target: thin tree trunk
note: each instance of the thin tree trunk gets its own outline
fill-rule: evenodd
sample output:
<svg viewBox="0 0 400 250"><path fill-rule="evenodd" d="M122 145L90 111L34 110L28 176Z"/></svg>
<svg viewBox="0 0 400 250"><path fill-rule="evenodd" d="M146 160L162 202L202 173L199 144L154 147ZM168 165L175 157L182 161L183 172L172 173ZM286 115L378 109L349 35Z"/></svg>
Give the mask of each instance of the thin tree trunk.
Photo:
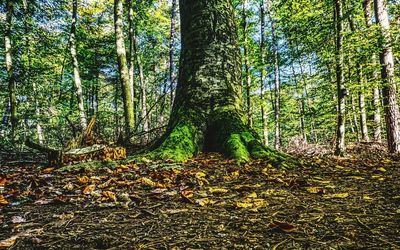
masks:
<svg viewBox="0 0 400 250"><path fill-rule="evenodd" d="M172 109L173 104L174 100L175 72L174 58L175 50L175 32L176 20L177 2L176 0L172 0L171 15L171 21L169 43L169 72L170 92L170 108Z"/></svg>
<svg viewBox="0 0 400 250"><path fill-rule="evenodd" d="M336 140L335 155L343 156L345 152L345 102L346 90L344 86L343 61L343 21L342 4L341 0L335 0L335 6L336 28L336 78L338 101L338 110L337 125Z"/></svg>
<svg viewBox="0 0 400 250"><path fill-rule="evenodd" d="M9 99L10 110L11 118L11 141L14 142L15 138L15 132L17 124L17 102L16 95L15 76L13 70L12 52L11 37L12 15L13 15L14 5L13 0L7 0L6 6L7 10L6 12L5 35L5 53L7 76L8 85Z"/></svg>
<svg viewBox="0 0 400 250"><path fill-rule="evenodd" d="M132 4L132 0L127 0L128 2L129 14L128 12L129 32L129 84L131 91L131 96L133 104L133 111L135 119L136 117L136 104L137 100L134 98L136 98L135 77L134 72L135 74L135 58L134 45L136 38L134 23L134 12Z"/></svg>
<svg viewBox="0 0 400 250"><path fill-rule="evenodd" d="M76 28L77 18L78 0L73 0L72 23L71 23L70 46L70 50L73 66L74 77L74 81L76 89L76 93L78 101L78 106L80 121L80 125L83 131L86 129L87 125L87 120L85 112L84 104L82 87L80 75L78 59L77 60L76 39Z"/></svg>
<svg viewBox="0 0 400 250"><path fill-rule="evenodd" d="M355 131L356 135L357 141L360 141L360 131L358 123L357 114L356 105L354 100L354 96L351 94L350 98L350 102L352 110L352 119L353 121L351 125L352 130L353 134ZM351 122L351 119L350 120Z"/></svg>
<svg viewBox="0 0 400 250"><path fill-rule="evenodd" d="M275 141L274 143L275 149L279 149L281 145L280 119L280 78L279 57L279 53L278 42L276 34L275 20L273 18L273 14L271 8L272 1L269 1L268 6L268 12L271 24L272 45L274 57L274 90L275 100L274 104L275 124Z"/></svg>
<svg viewBox="0 0 400 250"><path fill-rule="evenodd" d="M119 71L119 75L122 88L123 101L124 105L125 127L125 134L129 137L135 126L134 113L133 103L131 91L131 87L129 77L129 72L127 64L125 44L124 42L123 21L123 4L122 0L114 0L114 13L115 31L116 41L117 55Z"/></svg>
<svg viewBox="0 0 400 250"><path fill-rule="evenodd" d="M399 113L397 102L397 92L394 68L394 61L392 49L390 33L389 29L390 29L388 14L386 9L384 0L374 0L375 6L375 13L376 21L380 26L381 37L379 40L381 48L380 58L381 66L381 75L383 88L383 98L385 114L388 149L391 153L400 152L399 127L398 121Z"/></svg>
<svg viewBox="0 0 400 250"><path fill-rule="evenodd" d="M378 72L374 69L372 77L370 75L370 81L374 81L373 90L373 99L374 117L373 136L373 140L377 142L381 142L381 121L380 106L379 93L379 89L376 85L376 82L378 78ZM365 22L368 29L370 29L373 23L372 22L372 16L371 12L372 8L372 0L364 0L363 5ZM376 54L373 52L371 59L372 62L375 69L377 59L376 58Z"/></svg>
<svg viewBox="0 0 400 250"><path fill-rule="evenodd" d="M261 109L262 129L264 145L268 146L269 144L269 138L268 123L267 125L268 118L266 112L266 106L264 94L265 76L265 21L265 4L264 0L262 0L261 4L260 5L260 16L261 20L260 29L260 52L261 60L260 81L260 89Z"/></svg>
<svg viewBox="0 0 400 250"><path fill-rule="evenodd" d="M141 64L140 54L139 56L136 40L134 42L134 52L136 64L136 66L138 70L139 75L140 91L140 119L143 123L143 131L145 132L149 130L149 117L147 113L147 97L146 88L147 88L146 84L146 80L144 76L142 62ZM148 134L145 134L144 141L147 142L148 140Z"/></svg>
<svg viewBox="0 0 400 250"><path fill-rule="evenodd" d="M36 130L38 138L39 143L43 145L44 139L44 137L41 125L39 121L40 113L39 109L38 96L37 89L35 81L31 81L31 69L32 65L31 54L32 56L31 50L30 33L30 29L31 17L29 7L29 3L27 0L23 0L22 2L23 6L24 14L25 44L26 54L28 62L25 78L27 85L32 85L33 98L35 110L36 124Z"/></svg>
<svg viewBox="0 0 400 250"><path fill-rule="evenodd" d="M368 142L369 140L368 130L367 123L367 116L365 106L365 98L364 91L365 87L364 84L362 70L362 66L361 64L358 60L356 63L357 76L358 84L361 88L358 92L358 101L360 113L360 118L361 138L362 140ZM348 18L350 29L354 34L356 31L355 25L351 16L348 17Z"/></svg>
<svg viewBox="0 0 400 250"><path fill-rule="evenodd" d="M244 85L246 93L246 107L247 123L251 128L253 125L252 117L251 104L251 84L250 65L249 61L248 40L248 31L247 16L248 0L243 0L242 17L243 39L243 48L244 54L243 54L245 75L244 80L245 81Z"/></svg>

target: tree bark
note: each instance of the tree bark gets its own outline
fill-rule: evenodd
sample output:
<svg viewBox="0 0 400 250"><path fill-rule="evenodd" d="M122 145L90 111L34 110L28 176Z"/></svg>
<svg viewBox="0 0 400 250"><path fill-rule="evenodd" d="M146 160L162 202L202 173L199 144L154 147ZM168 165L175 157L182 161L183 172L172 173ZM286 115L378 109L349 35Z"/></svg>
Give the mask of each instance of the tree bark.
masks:
<svg viewBox="0 0 400 250"><path fill-rule="evenodd" d="M268 119L266 111L266 106L264 94L265 78L265 4L264 0L262 0L260 6L260 20L261 18L260 27L260 55L261 59L260 80L260 89L261 109L262 129L263 139L264 145L268 147L269 143Z"/></svg>
<svg viewBox="0 0 400 250"><path fill-rule="evenodd" d="M252 117L251 96L251 84L250 65L249 61L248 44L248 31L247 16L248 0L244 0L243 2L242 13L242 18L243 40L243 50L244 72L244 85L246 93L246 109L247 123L251 128L253 125Z"/></svg>
<svg viewBox="0 0 400 250"><path fill-rule="evenodd" d="M182 46L180 68L176 96L167 132L153 153L158 158L168 158L178 161L184 161L195 154L202 150L220 152L241 162L247 161L252 157L268 157L274 165L291 158L282 153L263 146L260 138L250 127L242 122L243 114L241 110L241 61L234 13L232 4L230 0L180 0L182 32Z"/></svg>
<svg viewBox="0 0 400 250"><path fill-rule="evenodd" d="M385 115L388 148L390 152L395 153L400 152L399 127L398 121L399 113L397 102L397 91L394 68L394 61L392 49L390 33L389 29L390 29L388 14L386 9L384 0L374 0L375 6L375 15L377 24L380 26L381 37L379 39L379 44L381 48L380 57L383 99Z"/></svg>
<svg viewBox="0 0 400 250"><path fill-rule="evenodd" d="M135 119L136 121L136 114L135 110L136 106L136 101L135 74L135 53L134 48L136 40L136 37L134 23L134 12L132 4L132 0L127 0L128 4L129 12L128 12L129 34L129 80L131 92L131 96L133 104L134 121Z"/></svg>
<svg viewBox="0 0 400 250"><path fill-rule="evenodd" d="M73 66L74 77L74 81L76 89L76 93L78 102L78 106L80 121L80 125L83 131L86 129L87 125L87 120L85 112L84 104L82 87L80 75L78 59L77 60L76 39L76 28L77 18L78 0L73 0L72 5L73 5L72 16L71 30L70 37L70 50Z"/></svg>
<svg viewBox="0 0 400 250"><path fill-rule="evenodd" d="M115 31L117 54L118 63L120 82L121 82L123 99L124 108L125 126L125 133L128 137L133 130L135 125L134 114L133 102L132 98L131 87L129 77L129 72L127 64L125 44L124 42L123 21L123 4L122 0L114 0L114 13Z"/></svg>
<svg viewBox="0 0 400 250"><path fill-rule="evenodd" d="M17 124L17 102L16 95L15 76L13 70L12 50L11 37L12 17L14 9L14 5L13 0L7 0L6 5L7 10L6 11L5 36L5 59L7 74L9 101L11 120L11 141L14 142L15 138L15 132Z"/></svg>
<svg viewBox="0 0 400 250"><path fill-rule="evenodd" d="M373 99L374 117L373 136L373 140L376 142L381 142L381 119L380 110L379 89L376 85L376 81L378 77L378 71L374 70L372 75L369 79L374 82L373 89ZM372 16L371 12L372 6L372 0L364 0L363 4L364 16L366 25L368 29L370 29L372 25ZM375 52L373 52L372 55L371 60L374 67L375 69L376 62L377 61Z"/></svg>
<svg viewBox="0 0 400 250"><path fill-rule="evenodd" d="M337 129L336 136L336 140L335 155L343 156L345 152L345 102L346 90L344 86L343 60L343 21L342 4L341 0L335 0L335 6L336 28L336 80L337 88L338 106Z"/></svg>
<svg viewBox="0 0 400 250"><path fill-rule="evenodd" d="M35 81L31 81L31 69L32 65L31 54L32 56L31 50L30 31L30 27L32 19L31 18L31 14L29 8L29 3L27 0L23 0L22 2L24 14L25 47L27 60L27 69L25 75L25 79L27 83L27 85L31 85L33 94L32 96L34 104L36 121L36 130L39 142L39 143L43 143L44 141L44 136L42 128L39 119L40 114L39 107L38 97L36 84Z"/></svg>
<svg viewBox="0 0 400 250"><path fill-rule="evenodd" d="M174 62L175 48L175 30L176 22L177 0L172 0L171 13L171 19L169 48L169 67L170 95L170 108L172 109L173 104L174 100L174 95L175 89L174 91L175 81L175 66Z"/></svg>
<svg viewBox="0 0 400 250"><path fill-rule="evenodd" d="M272 46L274 57L274 96L275 94L274 103L274 107L275 129L275 136L274 145L275 149L279 149L281 147L281 143L280 120L280 80L279 49L278 42L276 34L275 20L273 18L273 14L271 8L272 1L269 1L267 5L269 17L270 18L271 26Z"/></svg>

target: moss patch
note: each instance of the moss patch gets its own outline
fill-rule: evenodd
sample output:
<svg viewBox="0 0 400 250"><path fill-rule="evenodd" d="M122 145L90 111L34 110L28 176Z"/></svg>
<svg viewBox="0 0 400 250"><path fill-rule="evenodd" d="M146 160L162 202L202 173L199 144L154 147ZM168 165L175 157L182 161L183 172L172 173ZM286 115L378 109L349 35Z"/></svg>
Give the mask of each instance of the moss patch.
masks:
<svg viewBox="0 0 400 250"><path fill-rule="evenodd" d="M197 141L199 136L195 133L198 133L194 126L188 125L177 125L168 136L159 148L152 152L148 155L150 158L167 160L168 159L172 160L176 162L183 162L194 156L194 155L199 149Z"/></svg>
<svg viewBox="0 0 400 250"><path fill-rule="evenodd" d="M112 169L116 168L119 164L119 162L117 161L89 161L91 162L86 162L72 165L61 167L63 168L61 168L57 170L62 172L66 171L92 171L103 168L108 168Z"/></svg>
<svg viewBox="0 0 400 250"><path fill-rule="evenodd" d="M246 146L243 142L241 136L238 134L232 134L228 139L225 146L226 149L225 152L228 156L229 157L236 159L239 163L247 162L250 160L250 156Z"/></svg>

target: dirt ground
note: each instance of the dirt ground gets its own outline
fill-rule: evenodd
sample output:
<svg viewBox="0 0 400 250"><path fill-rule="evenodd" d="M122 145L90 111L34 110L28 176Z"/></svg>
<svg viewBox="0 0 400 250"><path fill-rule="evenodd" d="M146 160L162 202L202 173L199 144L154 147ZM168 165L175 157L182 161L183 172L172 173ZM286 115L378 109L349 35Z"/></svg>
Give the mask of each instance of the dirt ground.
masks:
<svg viewBox="0 0 400 250"><path fill-rule="evenodd" d="M0 179L0 249L202 249L400 249L400 161L396 158L363 149L359 152L354 148L354 154L344 158L324 157L300 157L301 165L292 170L275 169L266 161L258 160L246 165L239 166L217 154L203 154L184 164L148 161L140 164L133 162L115 167L87 170L60 171L51 167L41 167L30 164L23 166L1 166Z"/></svg>

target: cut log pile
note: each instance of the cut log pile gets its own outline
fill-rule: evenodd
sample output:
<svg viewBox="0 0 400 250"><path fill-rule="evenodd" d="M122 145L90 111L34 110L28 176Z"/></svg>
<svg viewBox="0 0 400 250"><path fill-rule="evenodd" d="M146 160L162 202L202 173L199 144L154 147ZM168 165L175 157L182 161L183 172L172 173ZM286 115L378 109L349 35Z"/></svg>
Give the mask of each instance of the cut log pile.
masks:
<svg viewBox="0 0 400 250"><path fill-rule="evenodd" d="M63 149L55 149L27 140L26 145L31 148L47 154L49 163L54 166L60 166L69 165L96 160L106 161L113 160L121 160L126 158L126 149L123 147L117 147L109 146L108 143L99 139L94 135L93 130L96 120L94 116L85 131L76 138L75 138L69 142L67 147Z"/></svg>

